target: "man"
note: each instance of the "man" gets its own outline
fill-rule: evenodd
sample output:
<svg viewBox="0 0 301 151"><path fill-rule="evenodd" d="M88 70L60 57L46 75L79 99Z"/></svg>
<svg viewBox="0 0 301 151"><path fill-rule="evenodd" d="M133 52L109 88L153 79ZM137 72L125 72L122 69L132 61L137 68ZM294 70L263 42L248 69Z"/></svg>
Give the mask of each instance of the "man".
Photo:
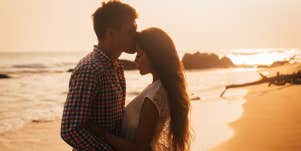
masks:
<svg viewBox="0 0 301 151"><path fill-rule="evenodd" d="M63 140L73 147L73 150L87 150L91 151L102 150L112 150L112 147L101 139L90 133L83 125L90 122L96 123L97 125L116 136L120 136L122 120L124 111L125 97L125 81L123 68L118 59L122 52L126 52L130 53L134 50L135 44L136 25L135 20L137 18L137 14L134 8L124 3L117 1L110 1L106 3L103 3L101 7L97 9L93 16L94 29L98 39L98 45L94 46L94 50L82 59L75 68L71 76L69 84L69 90L66 102L64 108L61 129L61 136Z"/></svg>

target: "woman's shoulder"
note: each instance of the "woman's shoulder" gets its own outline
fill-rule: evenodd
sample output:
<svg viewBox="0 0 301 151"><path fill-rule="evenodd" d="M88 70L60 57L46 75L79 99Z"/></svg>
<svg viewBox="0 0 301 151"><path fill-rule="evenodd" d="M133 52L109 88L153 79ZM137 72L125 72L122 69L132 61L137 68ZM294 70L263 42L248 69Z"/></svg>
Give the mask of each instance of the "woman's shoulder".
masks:
<svg viewBox="0 0 301 151"><path fill-rule="evenodd" d="M162 100L160 99L165 99L164 97L166 96L166 92L160 80L158 80L156 81L149 86L147 91L145 95L145 97L147 97L152 100L158 99Z"/></svg>
<svg viewBox="0 0 301 151"><path fill-rule="evenodd" d="M168 102L167 95L165 89L160 81L157 81L153 83L153 84L150 88L148 92L146 93L145 97L146 97L153 102L157 109L158 109L160 115L162 111L167 110L168 110Z"/></svg>

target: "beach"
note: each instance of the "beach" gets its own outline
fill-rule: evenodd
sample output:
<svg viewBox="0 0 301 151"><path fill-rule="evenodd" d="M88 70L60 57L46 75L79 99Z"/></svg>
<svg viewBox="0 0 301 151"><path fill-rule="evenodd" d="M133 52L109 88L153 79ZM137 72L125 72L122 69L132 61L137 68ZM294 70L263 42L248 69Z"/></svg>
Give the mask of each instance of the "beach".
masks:
<svg viewBox="0 0 301 151"><path fill-rule="evenodd" d="M261 85L253 86L249 88L250 91L246 97L247 101L243 106L244 112L240 119L231 123L230 126L235 132L233 137L223 143L212 149L214 151L242 151L240 150L249 151L278 151L296 151L301 149L301 120L300 116L301 106L300 98L301 86L278 86L268 87L266 83ZM21 149L25 151L41 151L60 150L62 151L71 149L67 144L63 142L59 135L60 129L60 119L50 121L32 122L17 130L7 132L0 134L0 148L4 151L16 151Z"/></svg>
<svg viewBox="0 0 301 151"><path fill-rule="evenodd" d="M255 151L253 150L262 151L277 150L296 151L301 149L301 116L300 118L301 104L300 98L301 90L301 86L280 86L268 87L266 83L261 85L251 87L249 93L246 97L247 101L243 106L244 112L240 119L230 124L230 127L234 129L235 133L233 137L213 150L220 151L236 151L246 150ZM0 146L1 150L10 151L16 151L21 149L24 151L33 151L37 150L41 151L60 150L72 150L67 144L63 142L59 135L60 131L60 118L53 121L37 122L32 122L17 130L0 134Z"/></svg>
<svg viewBox="0 0 301 151"><path fill-rule="evenodd" d="M179 98L180 100L168 99L168 111L173 111L169 123L181 123L181 117L173 117L182 113L188 113L188 120L184 119L185 129L172 133L179 136L187 136L186 131L189 124L190 137L189 141L164 136L165 128L160 134L164 137L157 137L162 144L175 140L177 144L172 144L181 148L190 143L189 151L301 151L301 8L301 0L202 0L183 1L171 0L153 0L147 1L133 0L0 0L1 33L0 40L0 151L70 151L74 149L61 138L61 123L66 101L76 100L65 107L70 109L70 119L77 123L80 117L88 115L94 116L85 118L104 126L104 131L112 132L121 123L118 119L120 111L127 108L127 104L135 104L134 100L144 100L143 95L152 97L156 90L146 91L155 80L159 80L168 93L169 98ZM117 57L123 67L125 84L120 87L120 82L124 83L123 78L112 76L116 74ZM87 145L90 139L84 139L77 144L71 143L76 149L80 145ZM122 122L129 123L132 128L138 119L130 119ZM189 98L189 113L187 109L185 98ZM185 83L185 90L177 86ZM186 91L185 96L175 90ZM170 126L182 129L180 124ZM86 101L92 94L94 99ZM78 107L83 101L88 103ZM74 92L74 97L70 96L70 92ZM76 137L83 136L75 132ZM71 124L66 127L75 127ZM168 145L161 148L170 148Z"/></svg>
<svg viewBox="0 0 301 151"><path fill-rule="evenodd" d="M68 80L70 73L63 72L58 74L51 71L44 73L22 73L16 73L13 78L0 80L0 92L4 92L0 96L0 101L2 108L0 108L0 150L10 151L11 150L18 150L19 146L23 146L24 150L70 150L70 148L60 137L60 121L63 105L65 101L68 88ZM204 151L230 138L233 132L226 124L240 117L242 111L241 106L244 101L243 97L248 91L244 89L238 89L229 91L226 95L227 99L220 98L219 95L223 89L225 84L235 83L239 83L245 80L251 81L257 78L256 70L252 69L216 69L212 70L205 70L187 71L186 73L189 90L189 94L193 94L192 100L191 121L192 127L194 131L192 149L198 151ZM127 83L127 93L126 104L142 91L151 81L151 76L141 76L138 71L126 71L125 75ZM240 75L244 75L245 79L239 79ZM224 74L228 76L216 76L216 75Z"/></svg>
<svg viewBox="0 0 301 151"><path fill-rule="evenodd" d="M0 150L5 151L17 151L21 150L26 151L62 151L71 150L71 148L67 144L63 142L60 136L60 125L61 121L60 119L56 119L56 120L49 121L45 121L33 122L27 124L23 127L19 129L2 133L0 135Z"/></svg>
<svg viewBox="0 0 301 151"><path fill-rule="evenodd" d="M230 123L230 127L236 132L232 138L212 149L212 151L255 151L297 151L301 150L301 113L300 115L301 107L301 85L295 85L275 86L273 85L269 87L267 83L259 85L248 87L249 91L246 97L246 102L243 106L244 112L240 119ZM301 70L300 65L296 64L294 65L284 66L270 69L269 72L281 71L281 73L292 73L297 69Z"/></svg>
<svg viewBox="0 0 301 151"><path fill-rule="evenodd" d="M240 119L230 124L230 127L234 129L235 133L232 138L212 149L212 151L255 151L299 151L301 148L301 113L300 115L301 107L301 103L300 99L301 91L301 86L276 86L268 87L266 84L259 85L250 87L249 93L246 97L247 102L243 105L244 113Z"/></svg>
<svg viewBox="0 0 301 151"><path fill-rule="evenodd" d="M190 70L186 72L189 94L193 94L194 97L191 102L191 125L193 130L192 151L199 151L216 150L220 151L235 150L300 150L301 123L299 114L301 103L298 98L301 96L301 86L296 85L276 86L268 87L268 84L264 84L247 87L228 90L225 94L224 98L219 97L225 86L229 84L249 82L254 81L260 78L258 72L263 73L276 74L279 70L282 73L289 73L301 69L300 64L294 64L271 68L258 69L254 68L239 68L196 70ZM62 111L68 89L68 81L70 76L70 72L66 72L70 67L74 66L80 57L59 54L54 54L52 56L31 55L19 56L10 63L6 61L2 65L1 71L12 76L12 79L0 79L0 151L10 151L23 150L28 151L71 150L71 147L62 140L60 136L60 128ZM137 70L125 72L127 84L127 93L126 104L142 91L151 81L151 76L141 76ZM52 60L53 56L58 60L64 60L64 62L57 63ZM39 60L31 60L28 58L39 58ZM0 56L8 59L10 56ZM68 56L70 59L64 59Z"/></svg>

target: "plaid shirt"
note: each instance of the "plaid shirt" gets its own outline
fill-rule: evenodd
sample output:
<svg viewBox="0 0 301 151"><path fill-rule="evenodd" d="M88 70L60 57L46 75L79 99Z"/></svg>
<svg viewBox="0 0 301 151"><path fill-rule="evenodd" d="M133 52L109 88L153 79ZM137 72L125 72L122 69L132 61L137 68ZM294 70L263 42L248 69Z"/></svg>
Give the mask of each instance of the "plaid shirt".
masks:
<svg viewBox="0 0 301 151"><path fill-rule="evenodd" d="M123 68L119 61L113 62L100 50L95 46L93 51L81 60L72 73L69 84L69 90L63 113L61 129L61 135L64 140L76 150L98 151L99 150L113 150L111 146L103 141L101 138L96 137L90 133L80 125L91 120L98 124L107 131L119 137L121 133L122 117L123 119L125 100L125 81Z"/></svg>

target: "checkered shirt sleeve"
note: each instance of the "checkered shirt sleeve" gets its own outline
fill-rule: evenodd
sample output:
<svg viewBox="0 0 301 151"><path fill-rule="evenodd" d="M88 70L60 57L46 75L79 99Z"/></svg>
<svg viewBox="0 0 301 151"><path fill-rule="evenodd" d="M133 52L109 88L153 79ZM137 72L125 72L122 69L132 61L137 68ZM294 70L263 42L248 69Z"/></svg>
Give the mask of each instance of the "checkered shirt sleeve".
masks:
<svg viewBox="0 0 301 151"><path fill-rule="evenodd" d="M61 135L64 141L66 142L74 148L73 150L84 151L97 151L101 150L104 151L108 151L112 150L111 146L106 143L100 138L96 137L87 131L85 128L81 127L82 124L90 120L92 116L92 108L93 103L96 99L99 87L98 85L100 80L98 75L95 70L90 67L82 67L82 68L72 73L69 84L69 90L65 104L63 114L61 129Z"/></svg>

